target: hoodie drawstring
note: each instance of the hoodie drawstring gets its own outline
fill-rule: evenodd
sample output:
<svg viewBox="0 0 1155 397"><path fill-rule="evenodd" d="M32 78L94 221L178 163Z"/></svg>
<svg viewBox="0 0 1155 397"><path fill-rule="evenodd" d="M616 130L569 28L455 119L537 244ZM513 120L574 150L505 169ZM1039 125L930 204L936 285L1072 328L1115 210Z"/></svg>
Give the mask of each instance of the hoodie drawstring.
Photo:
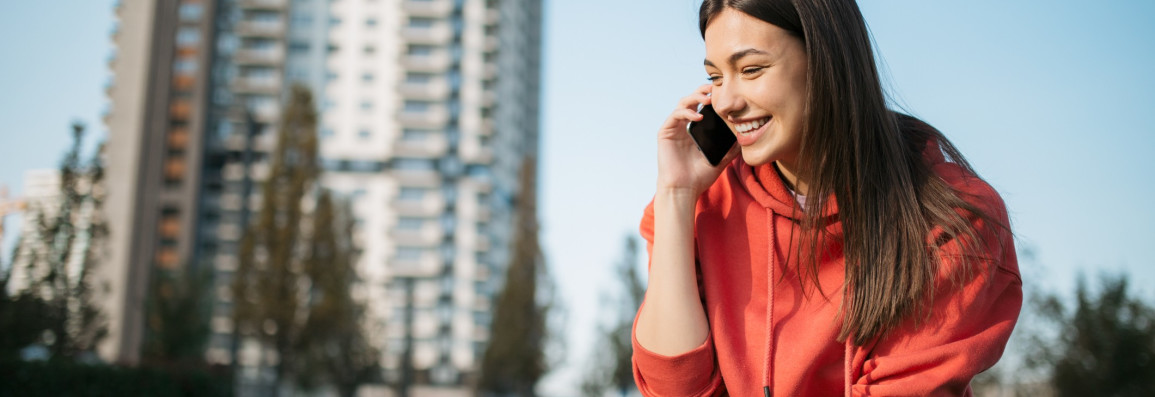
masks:
<svg viewBox="0 0 1155 397"><path fill-rule="evenodd" d="M853 374L852 375L853 346L853 336L848 336L845 342L844 361L844 393L845 397L851 397L851 389Z"/></svg>
<svg viewBox="0 0 1155 397"><path fill-rule="evenodd" d="M770 244L767 277L768 300L767 305L767 324L766 322L767 331L765 341L766 351L763 377L764 381L764 385L763 392L765 397L771 397L772 373L771 369L773 354L773 340L774 320L773 316L774 298L774 270L777 266L778 261L777 256L778 243L776 234L777 230L775 217L776 215L772 210L768 209L769 215L768 229L770 238Z"/></svg>

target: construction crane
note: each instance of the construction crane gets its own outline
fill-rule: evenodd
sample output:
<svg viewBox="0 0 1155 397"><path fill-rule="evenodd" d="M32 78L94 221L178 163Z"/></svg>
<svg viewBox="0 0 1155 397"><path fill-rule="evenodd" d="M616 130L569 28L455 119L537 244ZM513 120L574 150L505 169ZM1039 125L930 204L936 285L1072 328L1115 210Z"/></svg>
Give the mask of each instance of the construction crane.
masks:
<svg viewBox="0 0 1155 397"><path fill-rule="evenodd" d="M26 204L24 200L19 198L11 199L10 200L7 186L0 185L0 241L3 241L4 233L4 220L8 215L21 212L25 210Z"/></svg>

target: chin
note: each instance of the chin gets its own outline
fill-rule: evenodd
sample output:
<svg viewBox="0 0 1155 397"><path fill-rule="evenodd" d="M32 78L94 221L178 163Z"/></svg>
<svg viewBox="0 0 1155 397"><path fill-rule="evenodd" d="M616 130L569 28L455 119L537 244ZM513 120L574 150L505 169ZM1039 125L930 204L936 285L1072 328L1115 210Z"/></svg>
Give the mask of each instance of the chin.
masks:
<svg viewBox="0 0 1155 397"><path fill-rule="evenodd" d="M765 150L758 150L761 148L751 147L741 147L741 154L744 161L749 165L755 167L770 163L774 160L771 155Z"/></svg>

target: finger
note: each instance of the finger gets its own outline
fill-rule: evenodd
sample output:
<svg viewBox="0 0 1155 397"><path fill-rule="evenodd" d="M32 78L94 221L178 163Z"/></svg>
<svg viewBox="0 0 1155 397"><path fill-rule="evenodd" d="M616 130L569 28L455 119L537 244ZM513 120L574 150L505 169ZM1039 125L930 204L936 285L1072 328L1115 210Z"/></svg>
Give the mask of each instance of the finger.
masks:
<svg viewBox="0 0 1155 397"><path fill-rule="evenodd" d="M696 92L701 94L704 95L710 94L712 91L713 85L711 84L704 84L702 85L701 85L697 88Z"/></svg>
<svg viewBox="0 0 1155 397"><path fill-rule="evenodd" d="M696 92L679 100L678 107L683 108L692 109L696 111L699 105L704 105L710 103L710 98L704 94Z"/></svg>
<svg viewBox="0 0 1155 397"><path fill-rule="evenodd" d="M699 121L704 117L696 111L684 108L674 110L663 125L663 130L670 129L684 129L687 122Z"/></svg>

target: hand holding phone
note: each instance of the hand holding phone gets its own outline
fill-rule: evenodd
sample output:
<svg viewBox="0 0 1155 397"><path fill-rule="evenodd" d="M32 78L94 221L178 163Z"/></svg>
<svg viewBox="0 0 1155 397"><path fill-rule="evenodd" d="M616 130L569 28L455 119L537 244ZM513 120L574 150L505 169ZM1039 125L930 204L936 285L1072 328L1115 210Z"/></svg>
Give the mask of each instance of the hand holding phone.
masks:
<svg viewBox="0 0 1155 397"><path fill-rule="evenodd" d="M729 128L721 118L714 110L711 105L705 105L698 111L703 117L701 121L691 122L687 125L687 130L697 145L700 152L704 155L711 166L718 166L736 142L736 138Z"/></svg>

